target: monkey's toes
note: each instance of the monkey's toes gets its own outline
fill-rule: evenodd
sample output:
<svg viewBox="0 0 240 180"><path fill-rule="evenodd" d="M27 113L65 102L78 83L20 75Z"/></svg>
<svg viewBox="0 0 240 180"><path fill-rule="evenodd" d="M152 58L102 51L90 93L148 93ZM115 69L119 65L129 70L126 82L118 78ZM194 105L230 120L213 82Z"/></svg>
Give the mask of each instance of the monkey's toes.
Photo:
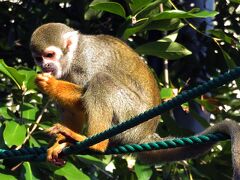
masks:
<svg viewBox="0 0 240 180"><path fill-rule="evenodd" d="M63 149L69 145L70 144L66 142L64 143L56 144L48 149L47 152L47 160L52 163L58 166L61 166L65 164L65 161L63 159L59 158L59 154L61 153Z"/></svg>

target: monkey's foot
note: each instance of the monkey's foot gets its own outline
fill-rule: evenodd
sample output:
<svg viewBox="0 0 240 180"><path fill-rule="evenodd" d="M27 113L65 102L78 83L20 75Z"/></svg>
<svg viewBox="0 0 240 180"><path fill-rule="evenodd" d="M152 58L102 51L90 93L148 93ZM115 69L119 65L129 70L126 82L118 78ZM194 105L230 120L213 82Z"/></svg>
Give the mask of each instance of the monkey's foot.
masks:
<svg viewBox="0 0 240 180"><path fill-rule="evenodd" d="M71 139L78 142L84 141L86 138L86 136L80 135L64 126L58 123L56 124L50 128L45 131L49 132L47 133L53 136L55 135L61 134L65 137L69 139ZM107 149L109 141L108 139L101 142L89 147L91 149L95 151L103 152Z"/></svg>
<svg viewBox="0 0 240 180"><path fill-rule="evenodd" d="M43 91L43 93L49 94L53 91L57 81L50 73L44 73L42 74L38 74L35 80L36 85Z"/></svg>
<svg viewBox="0 0 240 180"><path fill-rule="evenodd" d="M54 145L47 150L47 160L55 165L60 166L66 165L64 164L66 163L63 159L59 158L59 155L65 147L69 146L69 143L68 142L60 143L57 141Z"/></svg>

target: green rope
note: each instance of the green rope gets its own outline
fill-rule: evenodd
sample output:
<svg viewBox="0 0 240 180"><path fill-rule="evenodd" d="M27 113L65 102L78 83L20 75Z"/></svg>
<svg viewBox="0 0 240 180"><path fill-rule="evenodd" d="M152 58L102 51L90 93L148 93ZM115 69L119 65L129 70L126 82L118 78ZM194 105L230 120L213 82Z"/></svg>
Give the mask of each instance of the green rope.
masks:
<svg viewBox="0 0 240 180"><path fill-rule="evenodd" d="M141 114L111 128L107 130L96 135L92 136L88 138L82 142L76 143L76 145L71 146L64 149L61 155L67 155L80 152L86 149L90 146L100 142L106 139L108 139L122 132L148 120L167 111L203 94L207 93L209 91L225 84L239 77L240 75L240 67L231 70L209 81L190 90L185 91L180 94L172 99ZM0 150L0 158L14 157L15 160L21 159L22 162L24 159L29 160L40 160L44 158L47 149L43 147L38 149L34 148L30 149L28 148L17 150ZM177 141L173 142L169 140L168 141L173 144L179 141L179 143L181 142L178 138ZM39 152L41 150L45 151L43 153ZM186 143L183 137L182 141ZM2 154L8 154L6 156ZM195 138L191 139L192 140ZM200 139L195 139L198 140Z"/></svg>
<svg viewBox="0 0 240 180"><path fill-rule="evenodd" d="M225 134L221 133L214 133L210 134L180 138L171 139L162 141L148 143L138 144L131 144L123 145L115 147L109 147L104 153L87 150L81 152L78 154L102 154L106 155L113 154L122 154L138 152L155 150L164 149L174 148L192 145L197 145L210 143L217 142L217 141L229 139L229 136ZM46 157L46 153L47 147L42 147L38 148L23 148L19 150L6 150L0 149L0 159L10 159L16 161L44 161ZM76 146L77 145L81 142L76 142Z"/></svg>
<svg viewBox="0 0 240 180"><path fill-rule="evenodd" d="M93 136L89 137L85 140L74 146L71 146L63 150L62 154L66 155L76 153L81 151L87 148L88 147L100 142L106 139L108 139L124 131L142 123L152 118L178 106L199 96L208 92L212 89L214 89L227 83L239 77L240 75L240 67L237 67L207 82L197 86L192 89L185 91L181 93L177 96L172 99L157 106L143 113L124 122L115 126L114 126L107 130Z"/></svg>

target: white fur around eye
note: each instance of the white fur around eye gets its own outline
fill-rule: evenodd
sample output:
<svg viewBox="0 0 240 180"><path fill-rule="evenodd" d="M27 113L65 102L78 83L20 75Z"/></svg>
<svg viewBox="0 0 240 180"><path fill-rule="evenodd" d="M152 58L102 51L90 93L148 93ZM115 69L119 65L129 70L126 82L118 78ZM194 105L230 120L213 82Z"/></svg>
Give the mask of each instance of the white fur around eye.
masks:
<svg viewBox="0 0 240 180"><path fill-rule="evenodd" d="M60 60L61 56L62 58L63 53L61 49L55 46L50 46L48 47L43 51L48 52L49 50L49 52L53 51L51 52L55 52L55 58L56 60Z"/></svg>

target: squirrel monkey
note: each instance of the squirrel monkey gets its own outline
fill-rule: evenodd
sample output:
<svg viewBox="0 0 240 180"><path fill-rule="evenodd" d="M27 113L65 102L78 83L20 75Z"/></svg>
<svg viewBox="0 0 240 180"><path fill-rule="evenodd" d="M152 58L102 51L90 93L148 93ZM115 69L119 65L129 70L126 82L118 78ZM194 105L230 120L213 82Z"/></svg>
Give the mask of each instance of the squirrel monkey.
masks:
<svg viewBox="0 0 240 180"><path fill-rule="evenodd" d="M112 126L139 114L159 104L160 102L159 91L157 83L152 73L139 55L123 42L116 38L106 35L85 35L61 23L48 23L37 28L32 35L30 44L30 48L34 59L37 65L41 67L44 73L37 76L36 83L41 90L55 100L61 106L62 119L60 123L55 125L48 130L49 134L57 137L54 145L48 149L47 156L48 161L58 164L62 164L62 160L58 156L62 149L70 144L70 140L83 141L86 137L94 135L108 129ZM159 121L158 116L152 119L111 138L90 147L91 149L104 152L109 145L114 144L141 143L157 141L167 139L159 137L155 132ZM146 162L153 163L163 161L175 161L194 157L207 151L212 147L213 144L199 145L144 152L139 153L137 157ZM221 132L229 134L232 138L232 146L234 173L234 178L240 178L240 141L236 140L240 138L240 126L234 121L227 120L205 130L202 134L213 132ZM87 126L87 136L79 134L85 122Z"/></svg>

